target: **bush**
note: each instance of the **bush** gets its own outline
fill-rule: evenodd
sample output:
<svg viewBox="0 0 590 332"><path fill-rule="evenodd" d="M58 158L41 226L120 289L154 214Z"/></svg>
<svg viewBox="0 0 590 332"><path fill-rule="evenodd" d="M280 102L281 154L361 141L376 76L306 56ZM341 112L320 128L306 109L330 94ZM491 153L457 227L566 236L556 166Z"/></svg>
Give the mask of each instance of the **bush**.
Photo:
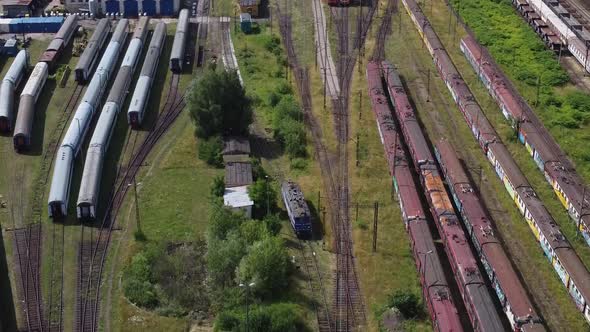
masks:
<svg viewBox="0 0 590 332"><path fill-rule="evenodd" d="M298 105L293 96L284 96L274 109L273 120L273 127L275 136L281 143L288 155L292 158L305 157L306 155L306 132L305 127L301 121L303 115Z"/></svg>
<svg viewBox="0 0 590 332"><path fill-rule="evenodd" d="M278 332L287 332L304 331L306 330L300 308L296 304L288 303L279 303L263 306L250 306L248 321L248 330L253 331ZM245 308L234 308L236 309L222 311L218 316L215 325L215 331L242 331L246 330L246 326Z"/></svg>
<svg viewBox="0 0 590 332"><path fill-rule="evenodd" d="M221 176L216 176L213 180L211 187L211 194L215 197L223 197L223 196L225 192L225 187L224 176L220 175Z"/></svg>
<svg viewBox="0 0 590 332"><path fill-rule="evenodd" d="M297 157L299 158L295 158L291 159L291 169L295 169L301 171L305 170L307 167L307 159Z"/></svg>
<svg viewBox="0 0 590 332"><path fill-rule="evenodd" d="M147 256L142 253L137 253L132 259L131 263L124 271L124 280L123 287L125 295L131 302L141 307L149 308L153 308L158 305L159 302L154 285L152 283L152 279L150 262Z"/></svg>
<svg viewBox="0 0 590 332"><path fill-rule="evenodd" d="M186 311L207 311L209 304L208 298L204 282L206 279L206 264L205 260L206 246L204 239L198 239L192 243L183 244L166 253L162 253L158 258L153 260L152 269L153 278L171 305L170 308L182 309Z"/></svg>
<svg viewBox="0 0 590 332"><path fill-rule="evenodd" d="M398 290L389 296L388 301L388 306L397 308L403 316L407 319L412 319L420 317L422 315L423 311L419 296L409 291L405 290Z"/></svg>
<svg viewBox="0 0 590 332"><path fill-rule="evenodd" d="M223 167L223 158L222 154L223 146L223 139L219 136L215 136L208 139L200 139L198 142L198 157L209 165L220 168Z"/></svg>

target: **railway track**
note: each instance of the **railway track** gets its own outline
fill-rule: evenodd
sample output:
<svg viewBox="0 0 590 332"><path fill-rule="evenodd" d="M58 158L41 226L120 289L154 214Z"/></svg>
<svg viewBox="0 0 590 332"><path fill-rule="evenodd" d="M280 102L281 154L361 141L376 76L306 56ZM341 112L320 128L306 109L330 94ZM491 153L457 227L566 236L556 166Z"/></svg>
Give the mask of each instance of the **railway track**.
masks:
<svg viewBox="0 0 590 332"><path fill-rule="evenodd" d="M45 327L44 323L41 292L39 279L40 271L40 255L42 231L41 225L37 223L35 224L30 224L22 228L16 229L13 232L16 255L16 263L18 266L19 276L21 305L26 322L21 328L25 328L29 331L44 331Z"/></svg>
<svg viewBox="0 0 590 332"><path fill-rule="evenodd" d="M357 329L366 324L365 308L360 290L353 251L352 236L349 211L349 201L350 197L348 180L349 174L348 166L349 116L349 100L351 83L357 56L361 55L364 47L364 42L376 7L372 6L365 15L357 15L356 28L352 49L349 42L349 7L331 7L331 11L338 34L338 68L341 90L341 94L338 100L333 100L333 109L337 139L338 179L336 195L337 205L336 213L333 220L333 230L335 234L335 247L337 255L337 269L334 284L335 285L333 311L336 331L349 331Z"/></svg>
<svg viewBox="0 0 590 332"><path fill-rule="evenodd" d="M100 300L100 287L102 272L107 255L107 251L118 212L122 205L130 184L134 181L137 174L148 155L159 139L166 131L184 108L185 104L185 96L178 93L178 87L180 75L174 74L171 79L166 101L154 128L148 134L126 167L120 167L114 191L106 209L105 215L100 226L95 229L90 229L90 236L88 236L88 227L82 227L79 249L78 299L76 305L76 314L75 327L77 331L96 331L98 327Z"/></svg>
<svg viewBox="0 0 590 332"><path fill-rule="evenodd" d="M11 217L13 221L13 227L14 253L20 282L17 283L17 291L21 305L23 322L20 323L20 328L31 331L62 331L63 313L63 225L53 225L51 255L42 255L50 260L50 289L48 295L47 306L44 311L43 296L41 290L40 276L42 240L43 234L41 225L44 194L50 171L60 140L70 116L78 101L84 86L76 85L63 109L57 125L50 134L49 142L44 152L39 169L39 176L33 184L32 208L30 212L25 208L30 204L25 200L23 183L25 183L24 167L19 167L18 163L12 171L14 176L10 184L12 195L10 202ZM58 239L58 228L62 228L62 238Z"/></svg>

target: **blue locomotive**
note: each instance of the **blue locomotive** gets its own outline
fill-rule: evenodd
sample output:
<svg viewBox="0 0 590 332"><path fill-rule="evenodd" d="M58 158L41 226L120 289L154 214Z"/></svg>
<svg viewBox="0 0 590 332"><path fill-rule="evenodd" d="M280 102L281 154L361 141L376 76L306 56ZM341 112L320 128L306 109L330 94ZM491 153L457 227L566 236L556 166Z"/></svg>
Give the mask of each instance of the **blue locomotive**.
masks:
<svg viewBox="0 0 590 332"><path fill-rule="evenodd" d="M297 235L310 235L312 231L311 217L309 208L305 200L299 185L291 181L286 181L282 183L281 190L281 194L286 207L291 224L294 230Z"/></svg>

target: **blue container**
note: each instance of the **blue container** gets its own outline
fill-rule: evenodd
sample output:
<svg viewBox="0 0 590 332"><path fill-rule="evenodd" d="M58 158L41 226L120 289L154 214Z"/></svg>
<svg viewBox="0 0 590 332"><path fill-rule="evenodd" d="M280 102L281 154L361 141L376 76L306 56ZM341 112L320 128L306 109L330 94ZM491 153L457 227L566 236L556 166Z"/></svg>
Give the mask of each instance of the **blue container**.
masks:
<svg viewBox="0 0 590 332"><path fill-rule="evenodd" d="M163 16L174 16L174 4L173 0L163 0L161 1L160 2L160 14Z"/></svg>
<svg viewBox="0 0 590 332"><path fill-rule="evenodd" d="M120 11L119 8L119 2L117 1L106 1L106 13L112 14L121 12Z"/></svg>
<svg viewBox="0 0 590 332"><path fill-rule="evenodd" d="M138 17L138 1L136 0L128 0L124 1L124 17Z"/></svg>
<svg viewBox="0 0 590 332"><path fill-rule="evenodd" d="M32 17L30 18L25 18L17 19L19 26L18 30L22 33L55 33L59 30L63 23L65 19L64 17Z"/></svg>
<svg viewBox="0 0 590 332"><path fill-rule="evenodd" d="M144 14L145 12L147 16L155 16L157 15L156 10L156 2L153 0L144 0L142 3L143 8L142 9Z"/></svg>

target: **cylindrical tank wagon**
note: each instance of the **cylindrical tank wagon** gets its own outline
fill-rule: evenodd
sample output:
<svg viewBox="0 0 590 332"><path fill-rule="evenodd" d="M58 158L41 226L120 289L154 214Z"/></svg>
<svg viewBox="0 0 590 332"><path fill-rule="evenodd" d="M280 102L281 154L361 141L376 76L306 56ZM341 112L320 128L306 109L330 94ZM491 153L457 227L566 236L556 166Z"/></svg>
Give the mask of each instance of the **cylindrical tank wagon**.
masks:
<svg viewBox="0 0 590 332"><path fill-rule="evenodd" d="M48 64L44 62L39 62L34 68L20 96L20 100L19 104L17 117L14 129L13 140L14 149L18 151L26 150L30 147L31 143L33 122L35 113L35 105L46 81L48 74Z"/></svg>
<svg viewBox="0 0 590 332"><path fill-rule="evenodd" d="M79 59L74 71L75 73L75 78L77 82L82 83L86 82L90 77L91 73L98 58L101 50L105 42L110 31L110 20L107 18L102 18L99 22L87 45Z"/></svg>
<svg viewBox="0 0 590 332"><path fill-rule="evenodd" d="M186 43L189 32L189 9L184 9L180 11L177 28L173 43L171 54L170 63L170 69L172 72L179 73L183 70L183 65L185 57L185 53Z"/></svg>
<svg viewBox="0 0 590 332"><path fill-rule="evenodd" d="M26 50L23 49L18 53L0 85L0 132L9 132L12 128L12 123L14 107L14 94L28 68L29 56Z"/></svg>
<svg viewBox="0 0 590 332"><path fill-rule="evenodd" d="M137 129L140 127L143 120L148 99L149 99L151 88L156 75L160 56L165 42L166 32L166 24L163 22L159 22L156 27L149 45L148 51L141 69L141 73L136 85L127 114L127 119L129 124L132 128Z"/></svg>

